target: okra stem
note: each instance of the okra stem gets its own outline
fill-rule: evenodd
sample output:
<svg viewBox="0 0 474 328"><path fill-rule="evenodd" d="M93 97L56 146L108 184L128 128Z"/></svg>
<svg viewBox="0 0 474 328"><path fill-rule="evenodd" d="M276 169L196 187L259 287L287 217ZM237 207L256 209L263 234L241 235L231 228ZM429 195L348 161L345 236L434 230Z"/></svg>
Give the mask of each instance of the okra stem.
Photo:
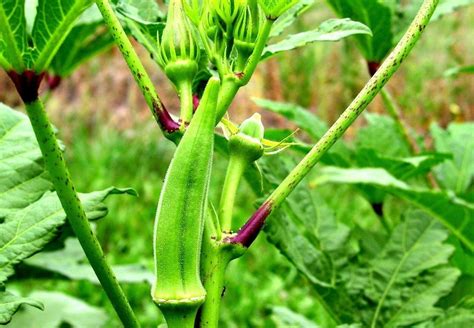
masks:
<svg viewBox="0 0 474 328"><path fill-rule="evenodd" d="M175 122L165 107L158 95L153 83L126 34L119 20L115 14L108 0L95 0L97 5L109 30L113 37L140 89L155 119L166 137L173 140L173 132L179 131L179 124Z"/></svg>
<svg viewBox="0 0 474 328"><path fill-rule="evenodd" d="M418 13L405 34L395 48L349 106L331 127L311 150L274 191L242 228L236 236L228 239L228 242L241 244L247 247L251 245L262 228L266 219L288 196L319 161L321 158L355 121L397 70L403 61L413 48L425 29L439 1L440 0L425 0L419 10Z"/></svg>
<svg viewBox="0 0 474 328"><path fill-rule="evenodd" d="M138 327L140 326L125 295L106 260L100 245L91 228L82 205L75 190L60 147L56 138L55 133L45 111L43 103L39 98L31 102L25 102L27 112L29 117L44 159L45 166L49 173L57 194L59 198L68 220L100 282L120 319L125 327Z"/></svg>
<svg viewBox="0 0 474 328"><path fill-rule="evenodd" d="M180 107L180 123L186 127L191 121L193 115L193 111L194 107L193 101L192 84L187 81L181 83L179 87Z"/></svg>
<svg viewBox="0 0 474 328"><path fill-rule="evenodd" d="M228 165L219 206L219 216L223 232L229 233L232 228L232 218L235 198L241 178L247 165L245 159L240 156L233 156L231 154Z"/></svg>
<svg viewBox="0 0 474 328"><path fill-rule="evenodd" d="M243 72L243 76L240 82L242 86L248 83L256 68L261 59L262 54L265 47L271 31L274 21L274 20L267 18L264 23L263 27L258 36L254 51L250 57L248 62Z"/></svg>

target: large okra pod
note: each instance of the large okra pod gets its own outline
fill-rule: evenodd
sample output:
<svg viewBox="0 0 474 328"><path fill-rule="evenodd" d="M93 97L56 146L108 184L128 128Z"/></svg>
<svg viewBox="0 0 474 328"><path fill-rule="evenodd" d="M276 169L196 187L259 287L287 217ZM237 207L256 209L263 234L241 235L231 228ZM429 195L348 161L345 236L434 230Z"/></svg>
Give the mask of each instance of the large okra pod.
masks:
<svg viewBox="0 0 474 328"><path fill-rule="evenodd" d="M166 175L158 206L155 223L154 240L155 271L156 278L152 291L152 298L162 311L169 326L192 327L197 310L204 301L206 292L202 285L200 278L200 254L204 219L212 161L216 110L219 87L219 80L211 79L194 117L177 148Z"/></svg>

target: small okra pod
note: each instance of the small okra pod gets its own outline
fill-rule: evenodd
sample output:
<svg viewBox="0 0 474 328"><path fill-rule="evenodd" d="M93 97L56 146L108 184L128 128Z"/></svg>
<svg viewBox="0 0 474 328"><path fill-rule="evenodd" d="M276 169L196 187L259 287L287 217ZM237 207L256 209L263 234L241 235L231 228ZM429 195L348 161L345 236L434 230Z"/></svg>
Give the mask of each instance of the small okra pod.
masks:
<svg viewBox="0 0 474 328"><path fill-rule="evenodd" d="M204 301L206 292L202 285L200 277L200 256L204 219L207 203L208 188L211 171L214 141L214 133L217 101L220 83L218 79L212 78L208 83L207 87L196 113L177 148L166 175L159 202L155 221L154 240L155 273L156 279L152 289L152 296L154 301L162 311L169 326L192 327L198 308Z"/></svg>

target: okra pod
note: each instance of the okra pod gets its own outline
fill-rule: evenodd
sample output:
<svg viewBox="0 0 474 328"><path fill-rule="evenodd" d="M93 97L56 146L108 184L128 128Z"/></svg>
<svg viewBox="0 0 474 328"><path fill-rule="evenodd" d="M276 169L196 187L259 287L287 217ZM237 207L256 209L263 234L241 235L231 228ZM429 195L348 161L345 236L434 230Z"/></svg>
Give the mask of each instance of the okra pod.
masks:
<svg viewBox="0 0 474 328"><path fill-rule="evenodd" d="M169 326L192 327L198 307L204 302L206 293L200 279L200 256L204 219L212 161L217 101L220 83L218 79L212 78L209 82L200 104L175 153L168 170L161 193L155 222L154 239L155 272L156 278L152 291L152 296L154 301L162 311Z"/></svg>

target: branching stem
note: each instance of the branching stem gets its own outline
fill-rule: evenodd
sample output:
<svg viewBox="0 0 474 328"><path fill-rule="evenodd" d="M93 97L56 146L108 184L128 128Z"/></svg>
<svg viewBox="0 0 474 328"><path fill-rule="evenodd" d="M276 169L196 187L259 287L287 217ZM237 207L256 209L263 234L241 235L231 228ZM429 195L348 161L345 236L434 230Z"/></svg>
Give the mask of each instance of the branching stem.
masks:
<svg viewBox="0 0 474 328"><path fill-rule="evenodd" d="M120 22L114 12L110 4L109 0L95 0L96 3L110 31L139 87L155 119L167 138L173 139L173 133L179 130L179 124L174 121L160 99L157 93L153 83L126 34Z"/></svg>
<svg viewBox="0 0 474 328"><path fill-rule="evenodd" d="M440 0L425 0L420 8L418 13L403 37L392 52L373 76L368 82L349 106L320 140L274 191L257 211L247 222L235 237L228 239L228 242L241 244L247 247L250 246L262 228L266 219L288 196L319 161L322 157L353 123L369 104L397 70L405 59L421 36L433 13L439 1Z"/></svg>

